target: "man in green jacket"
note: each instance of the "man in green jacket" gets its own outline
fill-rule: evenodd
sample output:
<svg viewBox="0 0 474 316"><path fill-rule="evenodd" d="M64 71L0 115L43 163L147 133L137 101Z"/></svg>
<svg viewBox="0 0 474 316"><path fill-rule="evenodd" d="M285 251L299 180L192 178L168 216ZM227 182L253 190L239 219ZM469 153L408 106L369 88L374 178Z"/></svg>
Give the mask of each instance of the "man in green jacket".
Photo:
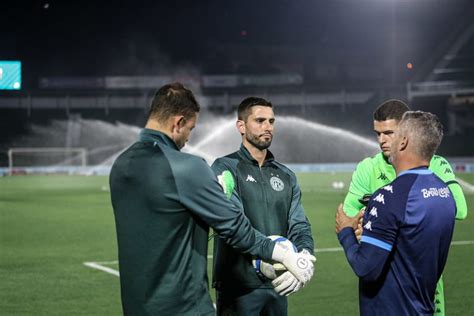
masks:
<svg viewBox="0 0 474 316"><path fill-rule="evenodd" d="M373 116L374 122L374 129L382 152L372 157L364 159L358 164L356 169L353 174L349 189L344 201L344 211L350 216L356 216L364 206L364 200L378 189L392 182L396 177L396 172L389 160L390 150L393 136L404 113L411 109L402 101L393 99L384 102L376 109ZM462 189L456 179L453 171L446 159L438 155L434 155L430 162L429 169L443 181L447 184L455 199L457 211L456 215L456 219L461 220L467 216L467 207L465 198ZM443 281L441 277L437 285L435 300L435 315L444 315L444 298Z"/></svg>
<svg viewBox="0 0 474 316"><path fill-rule="evenodd" d="M275 119L272 104L263 98L250 97L243 100L238 108L237 128L242 136L242 143L239 150L215 161L212 167L222 184L229 198L236 207L242 208L253 226L265 235L278 235L286 237L296 246L297 250L313 254L314 246L310 224L305 215L301 202L301 192L295 174L289 169L275 160L273 155L268 149L272 141ZM214 247L213 285L217 292L217 315L287 315L288 309L287 296L299 290L302 284L289 272L284 273L273 281L257 274L252 264L253 255L240 253L231 247L220 237L216 237Z"/></svg>
<svg viewBox="0 0 474 316"><path fill-rule="evenodd" d="M314 256L296 253L271 241L252 227L242 211L228 201L211 169L201 158L180 152L196 123L200 107L191 91L176 83L161 87L153 99L147 123L136 142L119 156L113 165L110 176L111 197L115 217L118 245L122 303L124 315L214 315L215 311L209 294L207 278L207 249L209 225L230 245L239 250L268 260L272 259L281 262L304 284L312 277Z"/></svg>

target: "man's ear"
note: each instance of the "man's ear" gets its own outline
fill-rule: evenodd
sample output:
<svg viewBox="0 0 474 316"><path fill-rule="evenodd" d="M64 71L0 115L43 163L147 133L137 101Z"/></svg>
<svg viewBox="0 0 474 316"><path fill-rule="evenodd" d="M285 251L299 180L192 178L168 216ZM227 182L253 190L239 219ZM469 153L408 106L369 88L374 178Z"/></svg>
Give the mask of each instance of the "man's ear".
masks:
<svg viewBox="0 0 474 316"><path fill-rule="evenodd" d="M407 147L409 142L408 138L405 136L403 136L399 144L399 151L403 151L406 150Z"/></svg>
<svg viewBox="0 0 474 316"><path fill-rule="evenodd" d="M179 132L181 128L185 125L186 121L183 115L177 115L173 117L173 122L172 120L173 126L173 131Z"/></svg>
<svg viewBox="0 0 474 316"><path fill-rule="evenodd" d="M245 134L245 122L242 120L237 120L236 122L236 126L240 134L243 135Z"/></svg>

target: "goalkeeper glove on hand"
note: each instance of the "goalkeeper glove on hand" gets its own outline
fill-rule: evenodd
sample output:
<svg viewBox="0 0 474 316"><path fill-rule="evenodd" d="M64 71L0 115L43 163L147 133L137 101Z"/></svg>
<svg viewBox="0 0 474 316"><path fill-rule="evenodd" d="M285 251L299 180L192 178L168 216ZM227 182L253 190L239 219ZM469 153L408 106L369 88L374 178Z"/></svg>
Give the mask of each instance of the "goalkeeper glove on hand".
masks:
<svg viewBox="0 0 474 316"><path fill-rule="evenodd" d="M272 259L276 261L281 262L287 269L290 272L301 282L303 286L312 278L314 271L314 266L313 262L317 259L307 251L303 251L298 253L289 248L281 243L276 243L272 255Z"/></svg>
<svg viewBox="0 0 474 316"><path fill-rule="evenodd" d="M287 296L296 292L303 287L303 285L291 272L287 271L272 281L272 284L275 290L279 295L283 296Z"/></svg>

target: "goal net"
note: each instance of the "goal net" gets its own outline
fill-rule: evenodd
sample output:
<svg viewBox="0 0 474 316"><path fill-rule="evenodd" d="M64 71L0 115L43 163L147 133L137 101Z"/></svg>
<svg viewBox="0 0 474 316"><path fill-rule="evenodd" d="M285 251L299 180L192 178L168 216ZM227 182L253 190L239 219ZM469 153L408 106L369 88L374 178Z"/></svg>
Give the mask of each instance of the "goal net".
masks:
<svg viewBox="0 0 474 316"><path fill-rule="evenodd" d="M87 167L87 148L72 148L24 147L22 148L11 148L8 150L9 170L10 175L18 173L69 173L68 170Z"/></svg>

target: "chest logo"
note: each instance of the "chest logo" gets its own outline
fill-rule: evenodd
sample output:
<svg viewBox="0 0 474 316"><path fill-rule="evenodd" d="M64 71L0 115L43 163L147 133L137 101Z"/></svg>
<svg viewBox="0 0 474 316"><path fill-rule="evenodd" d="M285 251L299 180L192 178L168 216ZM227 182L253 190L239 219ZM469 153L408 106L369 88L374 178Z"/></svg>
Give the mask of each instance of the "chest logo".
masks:
<svg viewBox="0 0 474 316"><path fill-rule="evenodd" d="M256 183L257 181L252 177L254 176L248 175L245 181L248 182L252 182Z"/></svg>
<svg viewBox="0 0 474 316"><path fill-rule="evenodd" d="M284 184L282 180L277 177L271 177L270 180L271 187L276 191L282 191L284 188Z"/></svg>

